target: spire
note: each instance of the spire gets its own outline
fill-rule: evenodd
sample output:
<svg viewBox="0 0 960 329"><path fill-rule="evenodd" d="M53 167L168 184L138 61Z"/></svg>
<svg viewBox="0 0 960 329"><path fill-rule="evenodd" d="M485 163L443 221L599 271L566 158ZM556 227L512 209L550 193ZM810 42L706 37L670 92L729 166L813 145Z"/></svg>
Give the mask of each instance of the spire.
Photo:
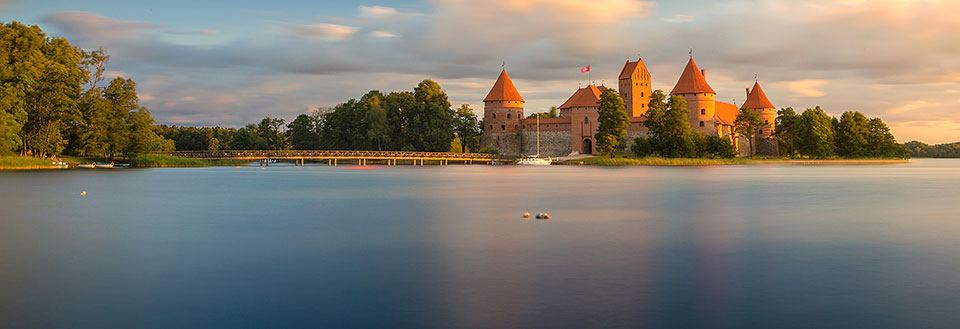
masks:
<svg viewBox="0 0 960 329"><path fill-rule="evenodd" d="M751 90L746 101L743 104L742 108L758 110L756 109L767 109L776 108L766 95L765 93L759 84L759 82L755 82L755 84Z"/></svg>
<svg viewBox="0 0 960 329"><path fill-rule="evenodd" d="M514 85L506 70L502 69L501 73L493 87L485 98L483 102L500 101L514 101L525 102L519 92Z"/></svg>
<svg viewBox="0 0 960 329"><path fill-rule="evenodd" d="M691 57L671 94L672 95L684 94L705 93L716 94L716 92L711 88L707 82L703 71L698 66L693 58Z"/></svg>

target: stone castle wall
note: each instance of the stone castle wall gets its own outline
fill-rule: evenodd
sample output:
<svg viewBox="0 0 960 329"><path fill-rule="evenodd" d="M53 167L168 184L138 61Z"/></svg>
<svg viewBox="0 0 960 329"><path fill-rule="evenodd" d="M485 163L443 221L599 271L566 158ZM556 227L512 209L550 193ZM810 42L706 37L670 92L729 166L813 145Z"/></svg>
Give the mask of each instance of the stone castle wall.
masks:
<svg viewBox="0 0 960 329"><path fill-rule="evenodd" d="M569 131L541 131L540 136L540 156L553 157L567 156L572 152L570 142L571 137ZM536 132L524 131L523 155L533 155L537 153L537 149L536 140L537 136Z"/></svg>

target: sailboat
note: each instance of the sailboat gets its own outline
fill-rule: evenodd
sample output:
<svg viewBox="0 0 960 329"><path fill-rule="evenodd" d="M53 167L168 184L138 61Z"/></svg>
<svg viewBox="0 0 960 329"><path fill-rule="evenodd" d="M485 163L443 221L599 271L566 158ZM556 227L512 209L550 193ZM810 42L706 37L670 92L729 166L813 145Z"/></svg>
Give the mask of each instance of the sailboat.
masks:
<svg viewBox="0 0 960 329"><path fill-rule="evenodd" d="M527 165L548 166L552 164L553 160L550 158L540 158L540 117L541 116L537 115L537 151L536 155L520 159L517 163L519 165Z"/></svg>

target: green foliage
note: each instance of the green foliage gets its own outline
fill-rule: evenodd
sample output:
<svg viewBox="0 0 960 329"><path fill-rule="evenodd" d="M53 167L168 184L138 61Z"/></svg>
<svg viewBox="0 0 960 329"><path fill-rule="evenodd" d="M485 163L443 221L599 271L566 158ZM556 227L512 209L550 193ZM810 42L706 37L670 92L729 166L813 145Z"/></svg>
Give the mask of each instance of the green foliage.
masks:
<svg viewBox="0 0 960 329"><path fill-rule="evenodd" d="M230 149L235 150L262 150L268 148L267 142L261 138L258 132L258 125L250 124L237 130L230 142Z"/></svg>
<svg viewBox="0 0 960 329"><path fill-rule="evenodd" d="M780 110L777 112L775 137L777 141L780 153L782 156L786 156L792 158L797 155L797 128L799 120L799 116L791 106Z"/></svg>
<svg viewBox="0 0 960 329"><path fill-rule="evenodd" d="M657 90L651 96L651 100L644 124L648 129L648 134L652 146L660 156L670 158L695 157L696 147L692 130L689 123L689 111L685 100L678 96L672 96L668 100L661 90Z"/></svg>
<svg viewBox="0 0 960 329"><path fill-rule="evenodd" d="M558 107L554 106L553 106L546 112L540 112L534 113L529 115L528 118L533 119L534 119L538 117L542 119L549 118L555 118L559 117L559 111Z"/></svg>
<svg viewBox="0 0 960 329"><path fill-rule="evenodd" d="M496 149L491 147L484 147L479 150L479 153L488 154L493 154L495 155L500 154L499 150Z"/></svg>
<svg viewBox="0 0 960 329"><path fill-rule="evenodd" d="M908 151L910 156L914 157L929 158L960 158L960 142L934 145L930 145L917 141L912 141L904 144L902 147Z"/></svg>
<svg viewBox="0 0 960 329"><path fill-rule="evenodd" d="M876 158L910 158L909 150L905 147L897 143L895 138L886 124L880 118L873 118L869 120L869 132L866 141L867 155Z"/></svg>
<svg viewBox="0 0 960 329"><path fill-rule="evenodd" d="M847 158L860 158L869 156L867 141L870 134L870 120L865 116L859 112L851 112L849 111L842 114L839 120L836 121L835 128L835 139L836 151L839 156Z"/></svg>
<svg viewBox="0 0 960 329"><path fill-rule="evenodd" d="M318 129L319 123L316 117L305 114L301 114L294 119L287 127L287 129L292 149L299 150L316 150L320 148L320 138Z"/></svg>
<svg viewBox="0 0 960 329"><path fill-rule="evenodd" d="M131 167L142 168L170 168L224 166L241 166L247 164L247 161L239 160L211 160L188 158L154 154L140 154L130 159Z"/></svg>
<svg viewBox="0 0 960 329"><path fill-rule="evenodd" d="M469 150L475 150L479 149L480 141L482 133L481 128L481 124L474 112L466 103L456 110L456 118L454 130L461 147L458 151L465 153Z"/></svg>
<svg viewBox="0 0 960 329"><path fill-rule="evenodd" d="M755 154L756 147L754 142L758 134L758 129L764 124L758 112L743 107L734 122L735 130L738 136L746 138L749 146L750 156Z"/></svg>
<svg viewBox="0 0 960 329"><path fill-rule="evenodd" d="M638 157L646 157L654 155L656 152L649 138L642 136L637 136L634 140L631 150L634 155Z"/></svg>
<svg viewBox="0 0 960 329"><path fill-rule="evenodd" d="M285 119L265 117L257 126L256 132L261 140L265 143L266 147L271 150L286 150L290 148L290 142L285 130Z"/></svg>
<svg viewBox="0 0 960 329"><path fill-rule="evenodd" d="M471 127L476 118L472 113L457 113L452 109L445 93L435 81L423 80L413 92L394 92L385 96L378 91L371 91L359 99L350 100L322 113L319 122L321 141L321 147L327 149L354 150L406 150L447 152L455 136L463 136L464 146L468 148L479 144L479 128L475 129Z"/></svg>
<svg viewBox="0 0 960 329"><path fill-rule="evenodd" d="M796 139L795 143L798 151L801 155L813 158L827 158L835 156L835 139L832 120L819 106L812 109L808 109L801 114L797 123L796 130Z"/></svg>
<svg viewBox="0 0 960 329"><path fill-rule="evenodd" d="M735 158L714 159L698 158L673 158L651 157L627 158L592 157L588 158L568 161L566 164L578 164L604 166L706 166L729 165L734 165L750 163L749 159Z"/></svg>
<svg viewBox="0 0 960 329"><path fill-rule="evenodd" d="M714 158L733 158L737 155L732 141L729 137L722 137L714 135L710 135L705 138L704 156Z"/></svg>
<svg viewBox="0 0 960 329"><path fill-rule="evenodd" d="M163 141L154 133L153 120L149 110L139 105L134 82L128 79L117 78L106 89L99 86L109 57L103 49L84 51L72 45L64 38L46 36L39 27L14 22L0 26L0 78L0 154L18 150L20 154L40 157L55 156L65 152L81 155L128 156L163 147Z"/></svg>
<svg viewBox="0 0 960 329"><path fill-rule="evenodd" d="M629 117L626 112L624 103L618 92L612 89L607 89L600 95L599 108L599 122L598 131L595 137L597 144L598 150L603 154L611 157L624 148L627 129L629 126Z"/></svg>

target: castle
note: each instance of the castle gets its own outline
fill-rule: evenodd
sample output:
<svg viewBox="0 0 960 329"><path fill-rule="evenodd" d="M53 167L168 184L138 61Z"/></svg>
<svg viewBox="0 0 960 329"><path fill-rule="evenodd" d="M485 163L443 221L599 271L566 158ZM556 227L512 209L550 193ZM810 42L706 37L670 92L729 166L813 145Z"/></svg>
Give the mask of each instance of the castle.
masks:
<svg viewBox="0 0 960 329"><path fill-rule="evenodd" d="M745 138L737 137L734 122L742 108L758 112L763 123L757 134L757 140L754 144L758 154L776 154L776 145L769 141L775 130L776 108L766 95L757 80L752 88L747 89L747 99L742 106L716 100L716 93L707 82L706 71L699 68L692 55L670 95L682 97L686 100L690 115L690 124L693 130L705 134L730 138L738 152L743 155L748 154ZM493 148L505 155L531 155L536 153L537 118L526 118L524 111L525 101L513 83L507 71L503 69L484 101L482 147ZM541 118L539 121L541 156L565 156L573 153L586 154L598 154L594 139L598 130L600 94L608 88L591 84L577 90L559 107L559 116L555 118ZM636 136L645 136L647 132L643 124L652 92L652 77L642 59L626 62L619 76L618 92L623 99L630 122L627 132L628 145Z"/></svg>

